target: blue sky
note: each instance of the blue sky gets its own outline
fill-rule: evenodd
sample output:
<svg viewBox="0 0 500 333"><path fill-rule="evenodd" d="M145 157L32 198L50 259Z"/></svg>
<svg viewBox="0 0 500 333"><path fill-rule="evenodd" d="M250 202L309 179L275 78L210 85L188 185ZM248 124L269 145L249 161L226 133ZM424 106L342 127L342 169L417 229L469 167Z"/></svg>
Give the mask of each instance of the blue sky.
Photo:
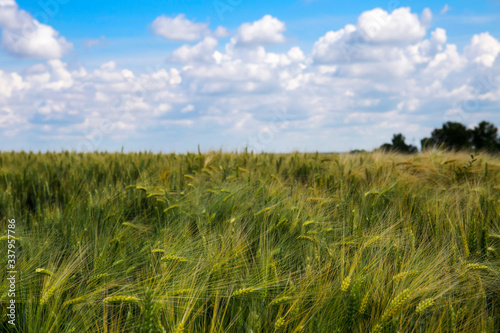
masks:
<svg viewBox="0 0 500 333"><path fill-rule="evenodd" d="M0 55L0 150L117 150L194 151L200 143L203 149L241 149L246 146L257 151L347 151L351 149L372 149L391 139L393 133L403 133L409 142L416 144L434 128L449 120L473 126L485 118L500 126L500 1L358 1L349 3L323 0L275 1L248 0L184 1L96 1L54 0L48 1L0 0L0 30L2 34Z"/></svg>

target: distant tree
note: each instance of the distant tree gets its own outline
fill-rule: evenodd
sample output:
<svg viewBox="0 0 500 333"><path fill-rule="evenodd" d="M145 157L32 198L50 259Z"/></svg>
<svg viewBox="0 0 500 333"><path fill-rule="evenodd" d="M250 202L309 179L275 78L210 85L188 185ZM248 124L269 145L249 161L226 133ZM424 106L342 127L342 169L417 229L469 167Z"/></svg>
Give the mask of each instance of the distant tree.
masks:
<svg viewBox="0 0 500 333"><path fill-rule="evenodd" d="M350 153L351 154L363 154L367 153L367 151L363 149L359 150L361 149L353 149L355 150L351 150Z"/></svg>
<svg viewBox="0 0 500 333"><path fill-rule="evenodd" d="M398 134L394 134L393 138L392 139L392 144L387 143L382 145L379 149L386 151L392 151L402 153L406 153L410 154L417 153L418 151L417 147L416 147L412 145L407 145L405 142L405 137L400 133Z"/></svg>
<svg viewBox="0 0 500 333"><path fill-rule="evenodd" d="M421 140L422 148L423 149L434 147L441 147L447 149L457 150L471 148L471 140L472 135L471 131L466 128L463 124L455 122L446 122L441 129L434 129L432 133L430 138L425 138Z"/></svg>
<svg viewBox="0 0 500 333"><path fill-rule="evenodd" d="M492 124L486 121L483 121L471 131L471 143L474 148L479 150L496 151L500 151L500 142L498 136L498 128Z"/></svg>
<svg viewBox="0 0 500 333"><path fill-rule="evenodd" d="M380 150L385 151L392 151L393 146L391 145L393 144L388 143L384 143L384 144L380 146Z"/></svg>
<svg viewBox="0 0 500 333"><path fill-rule="evenodd" d="M430 138L425 138L421 140L421 144L422 150L425 150L431 148L438 146L437 145L434 139Z"/></svg>

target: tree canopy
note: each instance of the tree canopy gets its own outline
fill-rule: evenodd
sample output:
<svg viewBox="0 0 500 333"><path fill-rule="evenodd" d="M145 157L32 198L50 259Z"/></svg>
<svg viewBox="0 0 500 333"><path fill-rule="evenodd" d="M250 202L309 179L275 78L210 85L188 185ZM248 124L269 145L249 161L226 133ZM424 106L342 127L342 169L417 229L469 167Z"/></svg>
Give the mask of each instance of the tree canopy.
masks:
<svg viewBox="0 0 500 333"><path fill-rule="evenodd" d="M472 137L471 142L474 148L479 150L496 151L500 151L500 141L498 137L498 129L492 124L483 120L480 124L471 131Z"/></svg>
<svg viewBox="0 0 500 333"><path fill-rule="evenodd" d="M442 128L437 128L432 131L431 136L421 140L422 150L435 147L450 150L468 150L473 149L491 152L500 152L500 140L498 134L498 128L493 124L486 121L482 121L472 129L468 129L464 124L457 122L447 122L442 125ZM405 144L405 137L401 133L393 135L392 143L383 144L380 149L387 151L394 151L404 153L416 153L418 150L415 146Z"/></svg>
<svg viewBox="0 0 500 333"><path fill-rule="evenodd" d="M392 139L392 144L387 143L381 146L381 150L382 149L386 151L392 151L402 153L407 153L409 154L418 152L418 148L412 145L409 145L405 143L405 138L403 134L399 133L400 134L394 134L393 138Z"/></svg>

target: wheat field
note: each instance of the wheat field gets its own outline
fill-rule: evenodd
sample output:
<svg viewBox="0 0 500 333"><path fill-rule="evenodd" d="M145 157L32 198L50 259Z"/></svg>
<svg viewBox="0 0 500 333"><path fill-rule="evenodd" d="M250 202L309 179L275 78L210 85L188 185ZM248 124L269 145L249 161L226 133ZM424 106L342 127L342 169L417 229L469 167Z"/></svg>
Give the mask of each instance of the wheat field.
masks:
<svg viewBox="0 0 500 333"><path fill-rule="evenodd" d="M0 152L0 259L1 331L23 332L367 332L499 332L500 321L500 157L432 150L414 155L383 153L335 154L269 154L211 152L182 154L130 153L38 153ZM7 219L16 218L16 328L7 323L8 283L6 279L7 253Z"/></svg>

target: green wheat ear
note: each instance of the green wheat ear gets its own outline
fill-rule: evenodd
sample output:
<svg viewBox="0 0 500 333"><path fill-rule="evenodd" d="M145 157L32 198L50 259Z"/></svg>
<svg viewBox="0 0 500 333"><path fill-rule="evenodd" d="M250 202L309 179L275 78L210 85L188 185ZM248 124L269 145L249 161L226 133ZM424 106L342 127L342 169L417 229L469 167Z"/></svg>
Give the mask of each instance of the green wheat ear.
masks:
<svg viewBox="0 0 500 333"><path fill-rule="evenodd" d="M364 246L365 247L369 247L379 240L380 238L380 236L375 236L371 238Z"/></svg>
<svg viewBox="0 0 500 333"><path fill-rule="evenodd" d="M366 293L363 298L361 304L359 312L360 314L364 314L364 313L366 310L370 296L370 292L366 292Z"/></svg>
<svg viewBox="0 0 500 333"><path fill-rule="evenodd" d="M160 260L164 262L187 262L187 260L186 258L173 255L169 255L162 257Z"/></svg>
<svg viewBox="0 0 500 333"><path fill-rule="evenodd" d="M425 310L434 305L435 301L431 298L427 298L427 299L421 301L418 305L415 312L419 314L424 312Z"/></svg>
<svg viewBox="0 0 500 333"><path fill-rule="evenodd" d="M91 282L97 281L109 276L109 274L107 273L103 273L101 274L95 275L91 277L88 281L88 283L93 283Z"/></svg>
<svg viewBox="0 0 500 333"><path fill-rule="evenodd" d="M35 272L43 275L52 276L53 274L52 272L46 269L42 268L38 268L34 271L37 271Z"/></svg>
<svg viewBox="0 0 500 333"><path fill-rule="evenodd" d="M175 291L171 294L174 296L176 296L188 294L191 292L191 289L180 289L182 290Z"/></svg>
<svg viewBox="0 0 500 333"><path fill-rule="evenodd" d="M341 284L341 288L340 288L342 292L346 292L348 290L351 283L351 279L348 275L342 282Z"/></svg>
<svg viewBox="0 0 500 333"><path fill-rule="evenodd" d="M310 225L310 224L314 224L315 222L315 220L310 220L303 223L303 225L304 227Z"/></svg>
<svg viewBox="0 0 500 333"><path fill-rule="evenodd" d="M377 333L382 331L383 327L383 325L381 324L377 324L377 326L376 324L372 330L372 333Z"/></svg>
<svg viewBox="0 0 500 333"><path fill-rule="evenodd" d="M477 264L467 264L467 269L472 270L476 270L489 271L489 267L485 265L479 264L475 263Z"/></svg>
<svg viewBox="0 0 500 333"><path fill-rule="evenodd" d="M175 330L175 333L184 333L185 329L185 326L183 322L182 322L178 324Z"/></svg>
<svg viewBox="0 0 500 333"><path fill-rule="evenodd" d="M132 228L140 230L141 228L129 222L123 222L122 224L123 226L127 226Z"/></svg>
<svg viewBox="0 0 500 333"><path fill-rule="evenodd" d="M67 301L63 303L63 308L66 307L77 304L83 303L86 299L85 297L78 297Z"/></svg>
<svg viewBox="0 0 500 333"><path fill-rule="evenodd" d="M112 296L105 298L103 301L104 304L111 304L130 303L139 303L140 299L137 298L132 296Z"/></svg>
<svg viewBox="0 0 500 333"><path fill-rule="evenodd" d="M253 288L241 288L243 289L239 289L233 292L232 296L236 297L237 296L243 296L254 292L256 290Z"/></svg>
<svg viewBox="0 0 500 333"><path fill-rule="evenodd" d="M403 272L399 273L393 277L393 281L397 281L408 277L412 277L417 275L418 273L418 271L417 270L413 270L411 271Z"/></svg>
<svg viewBox="0 0 500 333"><path fill-rule="evenodd" d="M309 241L313 243L316 243L316 239L313 239L315 238L309 236L305 236L301 235L302 236L298 236L297 239L298 240L305 240Z"/></svg>
<svg viewBox="0 0 500 333"><path fill-rule="evenodd" d="M281 297L277 298L270 302L269 306L278 305L284 303L290 300L290 297L286 296Z"/></svg>
<svg viewBox="0 0 500 333"><path fill-rule="evenodd" d="M276 331L280 329L285 325L285 321L283 317L279 317L276 321L274 326Z"/></svg>
<svg viewBox="0 0 500 333"><path fill-rule="evenodd" d="M56 288L57 287L53 286L45 293L44 294L40 300L40 305L43 305L52 297L56 290Z"/></svg>
<svg viewBox="0 0 500 333"><path fill-rule="evenodd" d="M388 311L382 316L388 318L392 317L409 298L411 295L412 291L409 289L405 289L400 293L396 296L390 304Z"/></svg>
<svg viewBox="0 0 500 333"><path fill-rule="evenodd" d="M413 291L409 289L406 289L401 292L390 302L389 306L386 310L382 316L379 323L373 327L372 332L373 333L381 332L385 325L389 320L401 307L410 297Z"/></svg>

